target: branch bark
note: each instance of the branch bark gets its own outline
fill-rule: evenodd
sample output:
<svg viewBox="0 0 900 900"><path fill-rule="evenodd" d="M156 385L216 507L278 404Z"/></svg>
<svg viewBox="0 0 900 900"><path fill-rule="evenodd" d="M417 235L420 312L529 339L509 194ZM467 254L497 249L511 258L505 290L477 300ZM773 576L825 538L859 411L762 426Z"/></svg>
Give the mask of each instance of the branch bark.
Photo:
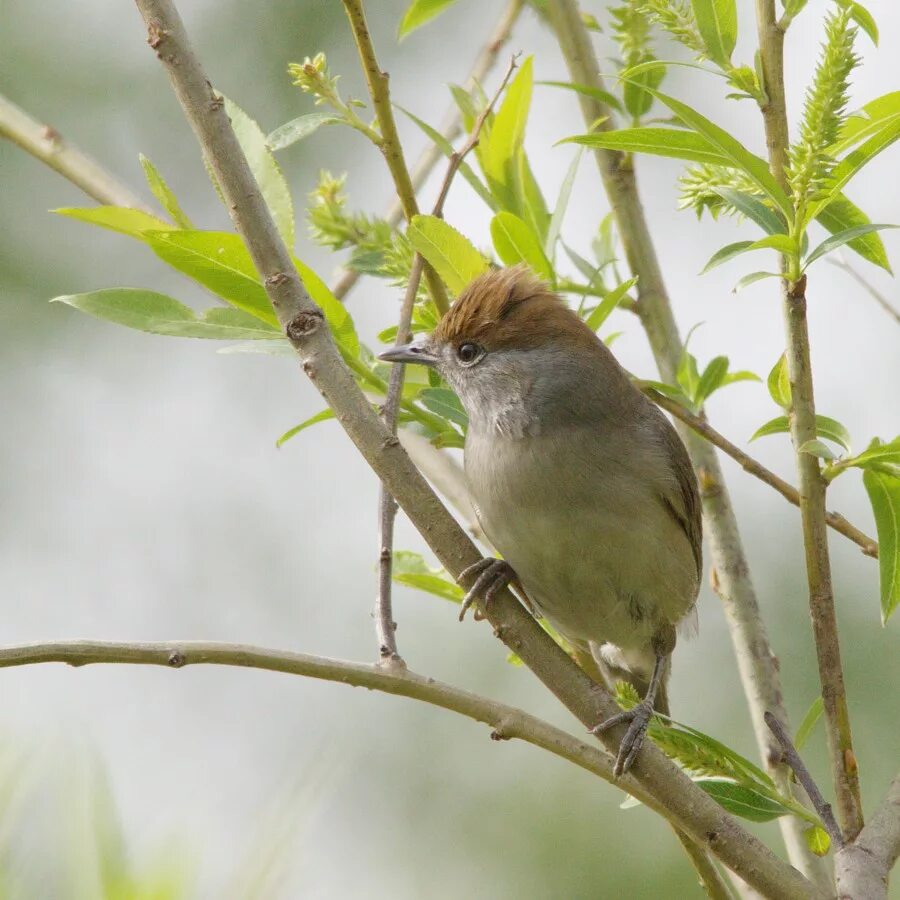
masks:
<svg viewBox="0 0 900 900"><path fill-rule="evenodd" d="M135 0L148 28L149 42L165 67L177 96L221 186L236 225L245 240L275 310L306 371L375 473L380 477L448 571L456 575L479 558L477 550L426 484L394 437L370 408L336 349L321 314L304 289L239 146L219 96L214 91L192 49L172 0ZM760 891L772 898L815 898L819 893L801 874L780 860L652 746L645 746L632 772L642 787L670 812L677 825ZM497 634L587 728L615 713L618 709L606 690L601 689L557 646L507 590L496 596L485 614ZM620 727L603 733L603 745L616 749L625 729Z"/></svg>
<svg viewBox="0 0 900 900"><path fill-rule="evenodd" d="M679 429L699 478L704 517L704 529L711 553L717 588L726 616L760 754L764 764L782 792L791 793L790 769L780 762L780 753L765 723L764 713L770 711L788 728L777 663L760 610L734 511L714 448L684 428ZM639 278L636 309L648 339L663 381L673 383L683 346L640 200L633 168L622 153L596 149L594 154L631 271ZM547 0L550 18L572 81L604 90L597 58L575 0ZM802 834L802 826L795 819L781 818L780 825L792 862L824 889L831 883L823 862L811 853ZM604 131L614 128L612 110L595 98L579 93L578 98L587 127L604 118L596 127Z"/></svg>
<svg viewBox="0 0 900 900"><path fill-rule="evenodd" d="M135 208L156 216L154 211L140 200L132 191L91 158L69 142L52 126L40 123L6 97L0 95L0 134L63 176L101 204Z"/></svg>
<svg viewBox="0 0 900 900"><path fill-rule="evenodd" d="M782 259L783 310L787 344L786 359L792 394L792 404L789 417L799 476L800 504L809 592L809 606L815 641L824 708L825 725L839 822L846 839L853 840L864 825L857 764L853 748L850 720L842 666L827 537L826 483L817 458L801 449L806 442L816 438L815 406L807 312L805 275L791 283L787 273L787 261ZM774 0L757 0L756 7L761 62L767 100L761 107L772 174L785 190L789 190L785 173L789 136L784 84L784 33L777 23Z"/></svg>

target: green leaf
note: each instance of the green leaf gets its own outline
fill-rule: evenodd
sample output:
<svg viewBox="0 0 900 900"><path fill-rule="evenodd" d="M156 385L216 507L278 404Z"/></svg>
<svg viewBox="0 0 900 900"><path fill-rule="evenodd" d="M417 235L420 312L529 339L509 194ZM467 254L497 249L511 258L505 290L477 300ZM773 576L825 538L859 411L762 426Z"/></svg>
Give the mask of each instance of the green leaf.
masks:
<svg viewBox="0 0 900 900"><path fill-rule="evenodd" d="M336 298L327 285L312 269L296 257L291 257L305 287L311 298L323 312L326 321L338 346L353 360L360 356L360 345L353 321L346 307Z"/></svg>
<svg viewBox="0 0 900 900"><path fill-rule="evenodd" d="M799 452L805 453L826 460L834 460L838 456L823 441L816 439L812 439L803 443L799 448Z"/></svg>
<svg viewBox="0 0 900 900"><path fill-rule="evenodd" d="M249 253L240 237L230 232L186 231L151 231L143 235L150 248L166 263L197 281L230 304L249 313L274 326L278 326L278 321Z"/></svg>
<svg viewBox="0 0 900 900"><path fill-rule="evenodd" d="M767 385L770 396L777 405L786 410L790 410L792 403L792 393L787 365L786 354L783 352L767 377Z"/></svg>
<svg viewBox="0 0 900 900"><path fill-rule="evenodd" d="M813 730L823 714L824 706L822 697L818 696L812 703L807 711L796 732L794 740L795 748L800 751L810 736Z"/></svg>
<svg viewBox="0 0 900 900"><path fill-rule="evenodd" d="M653 95L650 91L659 87L665 76L666 71L665 67L651 67L634 67L623 81L623 99L626 110L636 120L649 112L653 104ZM651 58L648 63L655 62Z"/></svg>
<svg viewBox="0 0 900 900"><path fill-rule="evenodd" d="M443 220L429 215L417 215L410 221L406 234L413 246L437 272L453 294L458 295L476 277L488 270L488 262L465 237Z"/></svg>
<svg viewBox="0 0 900 900"><path fill-rule="evenodd" d="M855 457L843 461L842 465L849 465L862 468L877 468L884 465L895 465L900 466L900 436L887 443L880 443L876 438L867 449Z"/></svg>
<svg viewBox="0 0 900 900"><path fill-rule="evenodd" d="M740 141L689 106L656 90L653 94L663 103L689 128L703 136L714 148L720 154L728 158L729 164L743 171L756 185L767 196L789 217L793 211L792 203L772 175L767 164L764 160L748 151Z"/></svg>
<svg viewBox="0 0 900 900"><path fill-rule="evenodd" d="M732 53L736 44L737 32L737 14L735 0L692 0L691 3L698 28L710 59L726 69L729 65Z"/></svg>
<svg viewBox="0 0 900 900"><path fill-rule="evenodd" d="M224 103L234 131L277 227L288 249L292 249L294 244L294 217L293 204L287 183L273 154L267 145L265 136L259 125L234 103L226 97Z"/></svg>
<svg viewBox="0 0 900 900"><path fill-rule="evenodd" d="M170 297L156 292L131 288L117 288L57 297L51 302L61 302L101 319L141 331L169 336L226 340L246 340L271 339L278 334L277 329L268 327L257 319L239 310L218 307L207 310L199 319L193 310Z"/></svg>
<svg viewBox="0 0 900 900"><path fill-rule="evenodd" d="M595 100L620 112L622 111L622 104L616 96L607 91L582 84L560 81L539 81L534 83L543 86L550 86L570 90L577 93Z"/></svg>
<svg viewBox="0 0 900 900"><path fill-rule="evenodd" d="M870 220L866 214L843 194L838 194L822 209L815 216L816 220L831 233L835 234L856 226L869 224ZM883 242L877 233L870 233L855 238L846 245L863 258L891 273L891 268Z"/></svg>
<svg viewBox="0 0 900 900"><path fill-rule="evenodd" d="M804 271L814 262L826 254L850 242L856 238L881 230L895 228L899 226L887 224L866 224L852 227L831 236L816 247L807 257L803 267Z"/></svg>
<svg viewBox="0 0 900 900"><path fill-rule="evenodd" d="M863 480L873 511L879 543L879 563L882 624L885 624L900 603L900 477L888 472L868 468L863 471Z"/></svg>
<svg viewBox="0 0 900 900"><path fill-rule="evenodd" d="M852 0L846 4L850 8L851 17L869 37L875 46L878 46L879 40L879 33L877 25L874 18L868 10L859 3Z"/></svg>
<svg viewBox="0 0 900 900"><path fill-rule="evenodd" d="M816 414L816 432L818 436L833 441L847 451L850 452L850 435L846 428L839 422L831 417ZM751 442L760 437L791 432L788 416L779 416L762 425L750 438Z"/></svg>
<svg viewBox="0 0 900 900"><path fill-rule="evenodd" d="M741 818L756 822L767 822L791 812L789 808L748 785L740 784L726 780L701 778L694 782L727 811Z"/></svg>
<svg viewBox="0 0 900 900"><path fill-rule="evenodd" d="M864 105L860 110L847 117L841 127L838 139L828 150L829 155L836 157L848 149L881 129L887 121L900 115L900 91L892 91L877 98Z"/></svg>
<svg viewBox="0 0 900 900"><path fill-rule="evenodd" d="M140 154L139 159L150 190L171 219L179 228L192 229L193 225L181 208L176 197L162 176L148 158Z"/></svg>
<svg viewBox="0 0 900 900"><path fill-rule="evenodd" d="M418 398L429 410L459 426L465 431L468 426L468 417L457 396L453 391L445 388L425 388L419 392Z"/></svg>
<svg viewBox="0 0 900 900"><path fill-rule="evenodd" d="M712 255L699 274L705 274L712 269L725 262L730 260L752 248L753 241L743 240L723 246Z"/></svg>
<svg viewBox="0 0 900 900"><path fill-rule="evenodd" d="M478 177L470 166L463 160L459 165L459 172L483 201L495 212L498 208L498 204L488 189ZM402 107L396 107L420 128L448 158L455 152L451 143L439 132L421 119Z"/></svg>
<svg viewBox="0 0 900 900"><path fill-rule="evenodd" d="M724 186L712 187L712 190L741 213L753 221L770 234L786 234L786 227L784 221L774 212L757 198L748 193Z"/></svg>
<svg viewBox="0 0 900 900"><path fill-rule="evenodd" d="M167 230L171 228L170 224L161 219L139 210L129 208L112 206L99 206L83 208L57 208L52 212L71 218L141 239L145 231Z"/></svg>
<svg viewBox="0 0 900 900"><path fill-rule="evenodd" d="M435 17L452 4L455 0L413 0L403 16L398 29L398 38L402 39Z"/></svg>
<svg viewBox="0 0 900 900"><path fill-rule="evenodd" d="M545 255L549 260L553 260L556 246L570 198L578 168L582 155L582 151L580 147L574 157L563 180L558 196L556 205L549 224L547 236L544 246Z"/></svg>
<svg viewBox="0 0 900 900"><path fill-rule="evenodd" d="M315 424L335 418L335 413L331 408L327 408L295 426L287 431L278 438L276 442L276 447L280 448L286 442L304 430Z"/></svg>
<svg viewBox="0 0 900 900"><path fill-rule="evenodd" d="M694 396L694 402L699 406L713 393L724 384L727 373L729 361L726 356L717 356L708 364L700 378Z"/></svg>
<svg viewBox="0 0 900 900"><path fill-rule="evenodd" d="M831 839L827 832L820 825L813 825L804 830L804 837L808 847L813 854L821 857L828 854L831 844Z"/></svg>
<svg viewBox="0 0 900 900"><path fill-rule="evenodd" d="M482 152L483 167L488 177L507 187L512 187L514 172L511 167L514 163L515 157L523 144L532 93L532 72L533 58L528 56L522 64L518 73L508 86L503 101L496 114Z"/></svg>
<svg viewBox="0 0 900 900"><path fill-rule="evenodd" d="M624 282L609 292L587 317L585 322L595 333L621 302L630 290L637 282L637 278L632 278Z"/></svg>
<svg viewBox="0 0 900 900"><path fill-rule="evenodd" d="M393 555L392 579L397 582L432 594L455 603L461 603L465 591L452 580L443 568L430 568L420 554L409 551L395 551Z"/></svg>
<svg viewBox="0 0 900 900"><path fill-rule="evenodd" d="M574 143L590 147L629 152L647 153L654 155L722 166L732 166L731 160L701 135L695 132L681 129L654 127L638 127L572 136L564 139L558 143Z"/></svg>
<svg viewBox="0 0 900 900"><path fill-rule="evenodd" d="M265 142L269 150L275 152L286 148L312 134L324 125L341 123L343 120L335 116L319 112L314 112L296 118L287 122L274 130L266 137Z"/></svg>
<svg viewBox="0 0 900 900"><path fill-rule="evenodd" d="M769 278L777 278L782 277L777 273L762 271L757 271L741 277L731 291L736 294L744 288L759 281Z"/></svg>
<svg viewBox="0 0 900 900"><path fill-rule="evenodd" d="M490 228L493 244L498 255L506 265L514 265L523 261L538 275L551 283L554 277L552 268L541 246L540 239L530 226L516 215L504 211L495 215L491 222Z"/></svg>

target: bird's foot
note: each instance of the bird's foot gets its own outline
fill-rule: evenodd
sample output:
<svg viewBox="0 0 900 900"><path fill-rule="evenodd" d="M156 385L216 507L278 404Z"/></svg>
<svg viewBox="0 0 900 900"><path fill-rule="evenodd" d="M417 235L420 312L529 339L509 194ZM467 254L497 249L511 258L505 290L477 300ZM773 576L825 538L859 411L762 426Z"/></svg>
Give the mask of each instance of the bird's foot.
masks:
<svg viewBox="0 0 900 900"><path fill-rule="evenodd" d="M646 699L629 710L625 710L610 717L591 729L591 733L598 735L602 732L617 725L628 723L628 728L620 744L614 768L614 774L617 778L623 774L628 772L643 744L654 711L652 702Z"/></svg>
<svg viewBox="0 0 900 900"><path fill-rule="evenodd" d="M463 582L475 578L463 599L458 619L462 622L467 611L472 605L477 597L481 597L485 607L489 604L493 597L516 579L515 572L507 562L501 559L486 557L462 571L456 580Z"/></svg>

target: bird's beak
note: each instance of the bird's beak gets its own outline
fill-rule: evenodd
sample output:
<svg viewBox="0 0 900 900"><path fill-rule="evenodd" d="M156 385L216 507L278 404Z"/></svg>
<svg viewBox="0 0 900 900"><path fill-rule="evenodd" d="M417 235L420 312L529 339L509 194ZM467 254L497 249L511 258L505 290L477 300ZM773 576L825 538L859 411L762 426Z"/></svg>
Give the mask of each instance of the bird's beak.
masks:
<svg viewBox="0 0 900 900"><path fill-rule="evenodd" d="M388 362L397 363L412 363L430 366L436 365L438 360L426 341L420 339L407 344L394 347L378 355L378 359Z"/></svg>

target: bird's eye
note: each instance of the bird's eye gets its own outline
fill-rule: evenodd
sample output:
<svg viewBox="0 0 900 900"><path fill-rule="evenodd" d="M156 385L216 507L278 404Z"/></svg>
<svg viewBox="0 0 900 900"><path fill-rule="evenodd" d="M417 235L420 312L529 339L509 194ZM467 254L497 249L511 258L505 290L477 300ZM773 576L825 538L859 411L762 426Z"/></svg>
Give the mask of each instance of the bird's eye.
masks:
<svg viewBox="0 0 900 900"><path fill-rule="evenodd" d="M460 362L467 365L474 363L481 356L481 349L476 343L467 342L461 344L457 349L457 356Z"/></svg>

